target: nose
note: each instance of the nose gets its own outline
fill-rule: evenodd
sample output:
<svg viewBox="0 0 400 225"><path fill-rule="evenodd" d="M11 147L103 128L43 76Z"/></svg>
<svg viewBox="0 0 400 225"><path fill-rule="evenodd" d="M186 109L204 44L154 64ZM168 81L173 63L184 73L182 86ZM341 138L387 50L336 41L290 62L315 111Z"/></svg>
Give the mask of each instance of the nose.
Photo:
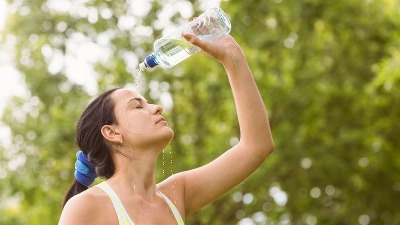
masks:
<svg viewBox="0 0 400 225"><path fill-rule="evenodd" d="M154 105L154 114L161 114L163 110L163 107L159 105Z"/></svg>

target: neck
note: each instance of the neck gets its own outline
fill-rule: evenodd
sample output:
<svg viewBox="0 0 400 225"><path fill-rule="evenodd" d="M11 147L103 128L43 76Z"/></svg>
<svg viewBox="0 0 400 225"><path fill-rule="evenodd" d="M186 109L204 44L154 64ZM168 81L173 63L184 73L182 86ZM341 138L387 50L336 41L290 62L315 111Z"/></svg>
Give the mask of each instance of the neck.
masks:
<svg viewBox="0 0 400 225"><path fill-rule="evenodd" d="M138 151L130 150L131 153L123 154L115 152L114 157L114 161L116 166L116 170L114 174L108 181L111 184L121 192L128 194L138 194L144 197L150 198L154 196L156 191L155 174L155 169L159 151Z"/></svg>

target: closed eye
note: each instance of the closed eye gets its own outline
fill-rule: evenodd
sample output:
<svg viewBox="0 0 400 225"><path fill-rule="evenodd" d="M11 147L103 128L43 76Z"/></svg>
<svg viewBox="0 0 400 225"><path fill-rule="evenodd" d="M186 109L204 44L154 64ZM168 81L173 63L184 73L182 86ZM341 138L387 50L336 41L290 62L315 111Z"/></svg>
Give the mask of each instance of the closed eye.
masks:
<svg viewBox="0 0 400 225"><path fill-rule="evenodd" d="M144 100L140 98L134 98L130 99L127 103L128 105L132 105L130 106L134 108L132 109L141 109L143 108ZM148 104L147 100L146 103Z"/></svg>

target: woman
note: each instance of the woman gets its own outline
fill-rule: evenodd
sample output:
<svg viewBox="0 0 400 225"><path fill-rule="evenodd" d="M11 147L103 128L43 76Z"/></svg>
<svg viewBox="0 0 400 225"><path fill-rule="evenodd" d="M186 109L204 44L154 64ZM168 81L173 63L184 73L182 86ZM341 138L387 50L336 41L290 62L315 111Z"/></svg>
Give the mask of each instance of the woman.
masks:
<svg viewBox="0 0 400 225"><path fill-rule="evenodd" d="M76 165L76 175L77 179L67 195L59 225L85 225L150 224L154 225L184 224L183 220L227 192L255 171L273 150L274 146L264 105L243 52L230 34L211 42L202 41L192 35L184 34L185 39L222 63L227 73L235 101L240 129L240 140L238 144L207 165L188 171L175 174L158 184L155 183L155 169L157 157L173 138L173 132L161 114L163 110L160 106L148 103L142 96L130 90L122 89L110 90L93 101L84 112L77 126L77 142L81 150ZM100 184L87 189L94 180L93 174L107 178Z"/></svg>

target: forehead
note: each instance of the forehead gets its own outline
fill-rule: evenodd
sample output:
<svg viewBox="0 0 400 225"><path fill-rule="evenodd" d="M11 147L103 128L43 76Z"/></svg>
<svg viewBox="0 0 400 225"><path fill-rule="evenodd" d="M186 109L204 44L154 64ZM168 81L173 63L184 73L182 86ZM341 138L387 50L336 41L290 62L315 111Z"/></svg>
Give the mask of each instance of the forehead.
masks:
<svg viewBox="0 0 400 225"><path fill-rule="evenodd" d="M137 93L132 90L126 89L118 89L112 94L112 98L114 101L116 105L124 105L130 100L133 98L139 98L144 99L144 97Z"/></svg>

